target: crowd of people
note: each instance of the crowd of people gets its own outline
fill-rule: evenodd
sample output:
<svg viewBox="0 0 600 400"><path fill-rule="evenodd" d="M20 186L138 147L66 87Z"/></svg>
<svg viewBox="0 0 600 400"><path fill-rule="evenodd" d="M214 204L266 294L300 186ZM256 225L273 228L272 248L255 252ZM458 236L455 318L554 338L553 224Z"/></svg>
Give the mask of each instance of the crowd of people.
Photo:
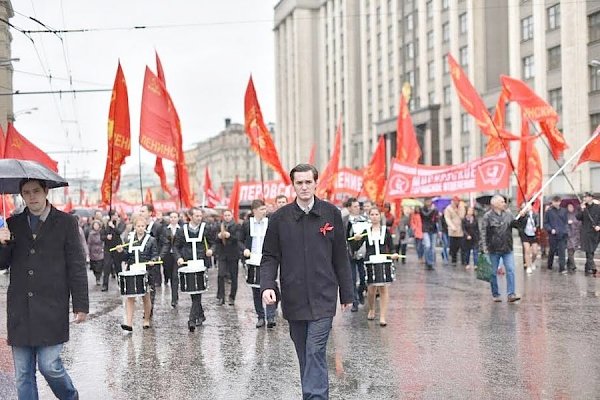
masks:
<svg viewBox="0 0 600 400"><path fill-rule="evenodd" d="M118 278L121 294L125 296L125 319L121 325L123 331L133 332L135 298L140 297L143 303L143 329L151 329L156 291L163 284L171 289L171 307L178 307L180 292L190 294L192 302L187 327L192 333L206 320L201 295L206 291L207 267L217 267L216 306L236 305L240 263L247 267L246 282L252 292L258 327L276 328L276 309L281 301L283 316L288 322L300 365L303 392L305 396L316 393L326 399L328 391L326 344L339 299L342 309L357 312L367 299L367 320L374 320L379 296L379 326L386 327L390 284L394 279L393 262L405 264L408 249L414 247L418 261L429 271L435 270L438 250L444 264L474 268L482 256L491 263L492 275L490 281L493 301L501 302L497 275L505 273L507 281L507 301L513 303L520 299L515 287L515 260L513 254L513 236L516 232L523 245L523 265L527 274L533 273L540 258L538 244L547 247L547 268L553 270L556 256L561 275L577 270L575 254L579 249L585 253L584 273L595 276L594 254L600 241L600 202L590 193L584 193L582 204L564 203L560 197L554 197L541 218L530 205L523 205L515 215L510 211L503 195L492 196L489 208L482 213L456 196L440 211L431 199L402 209L398 218L387 204L380 208L372 202L349 198L341 209L314 196L319 173L312 165L300 164L289 173L297 196L291 203L285 196L278 196L276 203L268 206L263 200L253 200L249 213L238 222L230 209L216 215L196 207L184 212L159 213L149 204L142 205L134 215L123 217L111 209L105 217L99 210L90 218L75 219L57 210L47 201L48 187L44 181L23 179L19 188L28 208L7 220L8 225L0 228L0 268L10 267L11 281L9 290L8 341L13 349L19 398L32 398L37 391L35 380L35 363L58 398L77 398L78 394L60 360L61 345L68 340L69 296L72 300L75 322L84 322L89 309L86 265L93 272L98 290L108 291L110 282ZM179 282L182 271L190 271L194 279ZM133 293L125 283L127 278L134 278ZM64 277L48 285L50 275Z"/></svg>

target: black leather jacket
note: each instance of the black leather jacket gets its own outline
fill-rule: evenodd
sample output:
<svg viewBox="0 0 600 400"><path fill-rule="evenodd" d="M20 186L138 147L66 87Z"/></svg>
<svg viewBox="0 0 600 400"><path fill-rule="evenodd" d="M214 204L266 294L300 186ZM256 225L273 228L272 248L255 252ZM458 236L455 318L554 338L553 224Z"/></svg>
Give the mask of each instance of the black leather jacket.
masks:
<svg viewBox="0 0 600 400"><path fill-rule="evenodd" d="M483 215L480 233L480 248L486 253L502 254L512 252L513 248L512 228L517 228L518 224L513 215L509 210L505 210L498 213L493 210L489 210Z"/></svg>

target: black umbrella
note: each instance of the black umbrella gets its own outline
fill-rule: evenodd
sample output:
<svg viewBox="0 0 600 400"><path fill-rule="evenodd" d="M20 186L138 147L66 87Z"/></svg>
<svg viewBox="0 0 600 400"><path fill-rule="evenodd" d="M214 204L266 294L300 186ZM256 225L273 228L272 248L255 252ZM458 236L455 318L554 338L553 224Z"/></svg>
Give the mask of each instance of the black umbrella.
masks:
<svg viewBox="0 0 600 400"><path fill-rule="evenodd" d="M54 188L68 186L68 182L59 175L41 164L34 161L13 159L0 159L0 193L5 194L20 194L19 183L24 179L36 179L45 181L49 189Z"/></svg>

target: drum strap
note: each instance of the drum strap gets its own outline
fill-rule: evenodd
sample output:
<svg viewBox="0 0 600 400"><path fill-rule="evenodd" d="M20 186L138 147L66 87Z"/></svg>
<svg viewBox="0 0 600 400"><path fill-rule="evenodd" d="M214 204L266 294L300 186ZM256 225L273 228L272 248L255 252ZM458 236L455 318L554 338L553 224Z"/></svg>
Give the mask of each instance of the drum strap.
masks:
<svg viewBox="0 0 600 400"><path fill-rule="evenodd" d="M368 242L371 246L375 245L376 254L380 254L380 245L384 245L385 241L386 225L382 225L380 228L379 237L379 241L375 243L374 242L374 238L372 235L372 227L369 229L367 229Z"/></svg>
<svg viewBox="0 0 600 400"><path fill-rule="evenodd" d="M192 245L192 250L193 260L197 260L197 243L202 241L204 229L205 229L205 224L206 223L202 222L199 228L198 237L193 238L189 236L188 223L183 226L184 235L187 243L191 243Z"/></svg>
<svg viewBox="0 0 600 400"><path fill-rule="evenodd" d="M136 251L143 251L147 242L149 241L150 235L146 234L143 239L140 245L138 246L134 246L133 244L135 241L135 234L130 236L129 245L129 252Z"/></svg>

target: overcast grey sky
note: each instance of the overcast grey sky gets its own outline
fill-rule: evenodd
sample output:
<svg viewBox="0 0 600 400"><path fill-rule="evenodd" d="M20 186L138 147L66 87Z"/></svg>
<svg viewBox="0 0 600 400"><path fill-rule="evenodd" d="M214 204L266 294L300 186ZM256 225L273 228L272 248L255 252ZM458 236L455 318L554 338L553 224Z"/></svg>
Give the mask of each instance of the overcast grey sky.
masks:
<svg viewBox="0 0 600 400"><path fill-rule="evenodd" d="M78 33L47 33L26 35L12 28L12 56L21 60L14 63L13 90L28 91L71 90L68 78L72 77L72 89L112 88L118 60L121 61L128 87L131 122L132 152L126 163L126 170L137 169L140 103L145 65L156 71L154 50L158 51L165 72L167 85L180 117L183 131L184 149L196 142L217 134L224 126L224 118L229 117L235 122L243 122L243 98L248 79L252 72L264 116L267 121L275 121L274 55L272 25L274 0L228 0L218 1L168 0L106 0L102 1L60 0L11 0L15 14L10 23L23 30L45 29L27 17L32 17L53 29L90 29L94 31ZM96 153L68 156L69 162L65 164L66 155L50 154L59 162L60 172L72 177L88 174L92 177L101 177L104 170L107 148L107 122L110 92L54 95L14 95L15 127L25 136L46 152L76 149L97 149ZM142 161L153 164L154 157L142 149ZM23 112L31 108L38 108L30 113ZM146 26L146 29L132 29L137 26Z"/></svg>

